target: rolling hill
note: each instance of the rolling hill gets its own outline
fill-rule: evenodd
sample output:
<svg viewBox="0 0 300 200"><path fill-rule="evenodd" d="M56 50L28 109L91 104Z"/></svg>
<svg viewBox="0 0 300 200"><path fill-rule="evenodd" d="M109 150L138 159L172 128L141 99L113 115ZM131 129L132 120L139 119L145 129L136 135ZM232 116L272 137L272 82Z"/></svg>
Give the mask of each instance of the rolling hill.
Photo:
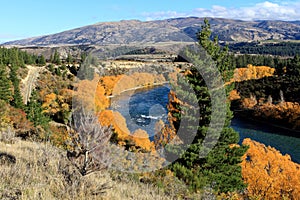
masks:
<svg viewBox="0 0 300 200"><path fill-rule="evenodd" d="M136 45L145 44L174 43L181 43L192 42L196 40L196 34L201 28L204 18L188 17L186 18L176 18L163 20L149 21L126 20L115 22L103 22L74 29L55 34L42 36L4 43L3 45L36 46L49 46L84 45L121 45L132 44ZM285 21L246 21L217 18L208 18L214 35L218 35L220 41L233 42L268 40L300 40L300 21L295 21L291 22Z"/></svg>

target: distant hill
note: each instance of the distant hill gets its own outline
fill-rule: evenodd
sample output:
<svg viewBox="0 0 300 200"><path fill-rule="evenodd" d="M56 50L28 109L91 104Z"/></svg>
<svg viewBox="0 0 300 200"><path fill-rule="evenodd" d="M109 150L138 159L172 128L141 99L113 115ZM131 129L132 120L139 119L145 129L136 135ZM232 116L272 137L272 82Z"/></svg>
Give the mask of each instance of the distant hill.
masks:
<svg viewBox="0 0 300 200"><path fill-rule="evenodd" d="M107 45L132 44L136 45L143 44L148 44L188 42L192 42L196 40L196 34L201 28L204 18L188 17L186 18L179 18L151 21L125 20L117 22L103 22L74 29L55 34L31 38L15 41L5 43L4 45L39 46L51 46L80 45ZM219 36L220 41L235 42L266 40L300 40L300 21L286 22L288 21L246 21L217 18L208 18L211 24L211 28L214 34Z"/></svg>

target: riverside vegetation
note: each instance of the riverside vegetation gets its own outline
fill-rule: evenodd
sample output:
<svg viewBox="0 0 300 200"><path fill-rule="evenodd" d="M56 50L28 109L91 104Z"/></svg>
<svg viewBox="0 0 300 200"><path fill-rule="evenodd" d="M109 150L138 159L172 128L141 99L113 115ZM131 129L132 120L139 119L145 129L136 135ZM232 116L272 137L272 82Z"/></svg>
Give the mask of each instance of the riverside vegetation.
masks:
<svg viewBox="0 0 300 200"><path fill-rule="evenodd" d="M283 156L277 151L249 139L245 140L242 145L238 145L238 133L229 127L232 116L229 99L237 106L261 118L274 119L297 128L298 104L297 89L298 73L299 57L282 61L287 66L272 68L265 66L256 68L254 62L246 68L237 69L233 78L235 67L241 58L232 56L226 47L219 46L217 38L210 40L211 32L209 23L205 19L205 23L198 35L199 43L216 62L226 84L226 119L220 139L212 151L204 159L198 156L203 150L201 144L206 135L211 113L210 95L201 75L193 67L188 70L184 70L190 63L173 63L171 67L161 72L161 67L143 68L130 70L124 69L106 69L93 57L82 55L82 61L77 61L69 54L67 59L62 61L56 50L48 61L42 56L31 55L15 48L10 49L0 48L0 127L0 171L0 199L160 199L207 199L211 198L230 199L299 199L300 168L299 164L293 163L288 155ZM197 100L203 116L199 122L195 139L184 154L178 155L179 159L167 167L152 172L133 174L107 169L105 163L110 161L108 148L117 146L130 152L135 152L138 159L137 166L144 163L156 169L161 167L164 161L155 150L165 145L175 138L179 143L186 138L176 134L181 117L180 111L190 112L184 89L178 86L177 90L181 96L171 90L169 105L169 124L157 123L159 132L151 142L146 131L139 130L131 134L127 127L125 118L119 113L109 109L111 96L134 87L148 87L154 84L158 84L181 76L187 77L197 95ZM28 65L46 68L40 71L39 77L33 85L34 90L27 104L25 104L21 90L22 81L28 72ZM127 155L121 155L117 162L127 167ZM145 158L145 153L149 153L158 159L150 160ZM285 105L289 108L278 111L276 107ZM174 148L168 148L169 154L177 154ZM90 68L90 64L97 67L97 71ZM272 110L266 109L267 104ZM250 100L256 102L251 105ZM237 98L232 98L234 93Z"/></svg>

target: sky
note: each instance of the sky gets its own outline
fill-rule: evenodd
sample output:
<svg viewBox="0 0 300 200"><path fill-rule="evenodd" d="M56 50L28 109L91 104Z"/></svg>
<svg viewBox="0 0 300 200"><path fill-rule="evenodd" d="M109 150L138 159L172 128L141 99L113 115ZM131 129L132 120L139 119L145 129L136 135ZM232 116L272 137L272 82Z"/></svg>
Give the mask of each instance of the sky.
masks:
<svg viewBox="0 0 300 200"><path fill-rule="evenodd" d="M37 0L0 0L0 43L25 38L50 34L61 32L67 30L100 22L136 19L142 21L191 16L202 17L216 17L247 20L262 20L266 19L275 20L300 20L300 0L271 0L267 1L263 0L150 0L109 0L105 1L99 0L53 0L49 1Z"/></svg>

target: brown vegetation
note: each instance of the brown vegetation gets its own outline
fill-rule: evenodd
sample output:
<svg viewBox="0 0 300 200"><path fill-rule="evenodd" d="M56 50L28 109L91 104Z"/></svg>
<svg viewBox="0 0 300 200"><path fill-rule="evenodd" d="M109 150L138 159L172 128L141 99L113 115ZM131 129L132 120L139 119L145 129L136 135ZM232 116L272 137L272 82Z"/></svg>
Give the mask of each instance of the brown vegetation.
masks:
<svg viewBox="0 0 300 200"><path fill-rule="evenodd" d="M132 177L112 178L108 171L104 170L100 172L96 172L86 176L82 176L78 171L66 158L65 152L54 147L48 143L44 144L39 143L22 141L19 140L13 144L7 144L0 142L0 149L1 155L8 155L6 156L1 156L0 160L6 159L8 161L0 163L0 199L21 199L25 200L38 199L67 199L83 200L114 199L118 200L125 199L171 199L171 197L165 195L158 188L148 184L143 184L138 182ZM10 164L7 163L11 160Z"/></svg>

